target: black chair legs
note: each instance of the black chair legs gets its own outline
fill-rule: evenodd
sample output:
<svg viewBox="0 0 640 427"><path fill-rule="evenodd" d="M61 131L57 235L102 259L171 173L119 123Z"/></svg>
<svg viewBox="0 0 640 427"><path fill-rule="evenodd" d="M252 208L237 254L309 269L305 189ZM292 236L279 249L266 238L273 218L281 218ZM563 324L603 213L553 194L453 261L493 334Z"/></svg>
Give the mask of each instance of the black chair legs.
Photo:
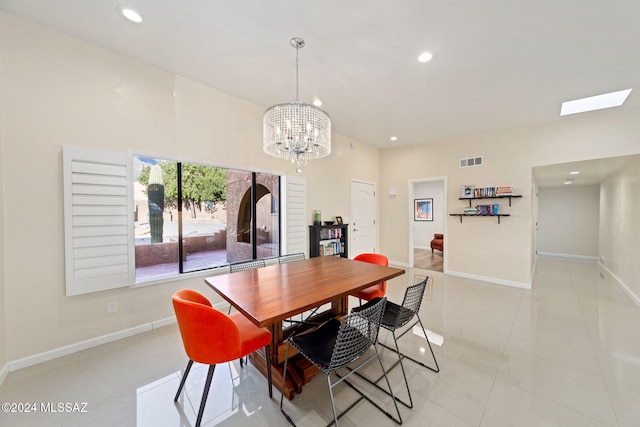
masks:
<svg viewBox="0 0 640 427"><path fill-rule="evenodd" d="M439 366L432 347L427 335L424 327L418 315L418 320L409 328L396 338L395 331L392 332L395 341L396 349L394 349L384 344L379 343L386 348L396 352L403 358L406 358L417 364L434 372L437 373L439 372ZM433 360L435 364L435 368L427 365L400 352L399 351L397 341L399 339L405 334L413 329L414 326L419 323L420 325L426 340L432 356Z"/></svg>
<svg viewBox="0 0 640 427"><path fill-rule="evenodd" d="M186 381L186 379L188 375L193 364L193 361L190 359L183 375L178 389L176 394L174 398L174 402L178 402L177 401Z"/></svg>
<svg viewBox="0 0 640 427"><path fill-rule="evenodd" d="M207 376L203 392L200 406L196 422L195 427L200 427L205 407L215 369L215 365L209 365ZM189 360L186 368L182 378L177 392L174 398L174 402L178 402L177 401L186 381L188 375L190 371L193 364L193 360Z"/></svg>
<svg viewBox="0 0 640 427"><path fill-rule="evenodd" d="M212 380L216 365L210 365L208 369L207 378L205 384L201 402L196 422L195 427L200 427L204 411Z"/></svg>

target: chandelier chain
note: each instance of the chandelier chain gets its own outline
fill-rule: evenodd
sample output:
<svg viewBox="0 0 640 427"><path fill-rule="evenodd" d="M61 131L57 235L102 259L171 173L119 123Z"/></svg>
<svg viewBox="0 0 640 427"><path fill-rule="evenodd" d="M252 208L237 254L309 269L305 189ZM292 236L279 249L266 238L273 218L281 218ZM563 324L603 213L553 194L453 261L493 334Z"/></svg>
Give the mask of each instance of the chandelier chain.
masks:
<svg viewBox="0 0 640 427"><path fill-rule="evenodd" d="M296 101L299 101L299 50L300 48L298 43L296 46Z"/></svg>
<svg viewBox="0 0 640 427"><path fill-rule="evenodd" d="M331 154L331 120L327 113L315 106L307 104L299 100L299 51L305 44L303 39L297 37L291 39L290 43L296 50L296 96L295 101L284 104L278 104L271 107L265 112L263 119L263 151L268 154L288 160L297 167L295 173L301 173L301 166L306 165L308 160L321 158Z"/></svg>

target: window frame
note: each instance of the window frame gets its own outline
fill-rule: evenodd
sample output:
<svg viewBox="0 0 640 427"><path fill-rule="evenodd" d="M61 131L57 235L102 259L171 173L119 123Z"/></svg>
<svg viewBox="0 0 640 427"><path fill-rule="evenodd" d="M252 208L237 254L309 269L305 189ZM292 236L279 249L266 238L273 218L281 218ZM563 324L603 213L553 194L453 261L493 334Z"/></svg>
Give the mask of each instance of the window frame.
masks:
<svg viewBox="0 0 640 427"><path fill-rule="evenodd" d="M278 192L282 195L284 175L276 172L257 168L251 169L236 166L191 159L136 150L127 151L129 172L128 183L131 187L129 194L129 210L133 212L135 205L133 186L134 182L134 158L141 157L170 161L183 164L189 163L245 172L252 174L252 187L256 186L255 174L270 174L278 177ZM174 275L137 281L136 277L135 254L135 242L134 221L132 213L130 226L131 230L130 242L133 270L129 287L134 288L142 287L192 278L214 276L229 273L229 264L186 272L179 272ZM278 257L283 251L282 241L283 237L283 208L282 197L279 196L279 215L278 238L279 242L278 254L273 257L276 263ZM252 230L253 238L253 259L256 259L255 236L256 232L255 209L254 205ZM265 258L266 264L270 264L271 258ZM182 251L182 244L179 244L179 251ZM182 210L181 202L178 209Z"/></svg>
<svg viewBox="0 0 640 427"><path fill-rule="evenodd" d="M208 162L132 149L124 151L110 150L91 147L63 145L62 150L63 212L64 231L65 289L66 297L120 288L136 288L203 277L225 274L229 272L228 264L221 266L136 282L135 262L134 173L133 157L146 157L186 163L202 164L209 166L276 176L279 190L278 199L279 218L278 229L279 255L297 252L307 252L308 246L306 237L306 181L304 177L292 177L273 171L256 168L251 170L233 165ZM118 262L124 270L116 273L98 268L94 276L87 280L75 276L75 262L82 258L77 256L79 246L75 237L89 234L90 237L106 235L105 231L91 235L91 230L81 230L80 235L74 221L77 217L74 212L74 190L74 181L72 163L77 160L88 163L90 171L94 164L98 170L104 165L114 165L125 172L119 173L123 182L119 185L121 194L124 187L124 200L117 203L120 226L124 231L120 233L123 237L118 250L127 255ZM101 220L106 216L101 211L89 226L112 226L112 219ZM89 257L94 256L94 250L101 251L106 245L94 244ZM264 258L267 265L279 263L276 255L271 258ZM88 260L89 264L103 262L108 265L109 261L104 261L97 258ZM112 203L105 211L113 211ZM106 257L113 255L107 252Z"/></svg>

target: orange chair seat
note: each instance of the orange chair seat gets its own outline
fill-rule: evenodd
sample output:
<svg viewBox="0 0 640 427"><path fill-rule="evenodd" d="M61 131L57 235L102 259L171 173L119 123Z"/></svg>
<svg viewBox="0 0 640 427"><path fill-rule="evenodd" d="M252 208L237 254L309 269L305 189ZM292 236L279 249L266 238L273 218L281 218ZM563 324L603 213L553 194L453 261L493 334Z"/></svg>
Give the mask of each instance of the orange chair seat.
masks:
<svg viewBox="0 0 640 427"><path fill-rule="evenodd" d="M242 362L243 357L259 349L264 348L269 396L272 397L272 381L270 356L271 332L265 328L258 327L240 313L225 314L212 307L208 299L194 290L183 289L174 293L172 301L184 347L189 360L173 402L177 402L193 363L196 362L209 365L207 376L197 417L195 427L200 427L216 364L238 359Z"/></svg>
<svg viewBox="0 0 640 427"><path fill-rule="evenodd" d="M370 301L375 298L383 298L385 295L385 291L381 285L376 285L366 288L361 291L352 294L354 297L368 301Z"/></svg>
<svg viewBox="0 0 640 427"><path fill-rule="evenodd" d="M386 294L386 281L379 284L374 285L352 294L351 295L361 300L370 301L375 298L383 298ZM354 260L385 266L388 266L388 258L382 254L374 253L364 253L356 256Z"/></svg>
<svg viewBox="0 0 640 427"><path fill-rule="evenodd" d="M270 344L272 336L268 330L264 328L258 328L248 319L242 314L238 312L235 312L227 316L237 325L240 334L241 348L241 354L245 355L252 352L256 349L264 347Z"/></svg>

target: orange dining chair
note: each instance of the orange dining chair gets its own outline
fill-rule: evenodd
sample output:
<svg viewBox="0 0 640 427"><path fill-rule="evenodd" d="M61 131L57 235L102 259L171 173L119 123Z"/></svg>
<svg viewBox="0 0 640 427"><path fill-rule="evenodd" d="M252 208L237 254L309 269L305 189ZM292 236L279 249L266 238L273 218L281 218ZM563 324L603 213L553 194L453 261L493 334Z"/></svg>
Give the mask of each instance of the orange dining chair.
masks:
<svg viewBox="0 0 640 427"><path fill-rule="evenodd" d="M183 289L174 293L172 301L184 347L189 360L174 400L176 403L183 388L190 370L194 361L200 363L209 365L207 377L195 426L200 426L216 364L229 362L243 357L259 349L264 347L268 381L269 397L272 397L272 385L270 355L270 346L272 335L267 329L258 327L240 313L234 313L228 315L213 308L207 298L195 291L188 289Z"/></svg>
<svg viewBox="0 0 640 427"><path fill-rule="evenodd" d="M386 294L386 281L366 288L351 295L359 299L361 304L362 300L370 301L376 298L383 298ZM353 260L361 261L384 266L388 266L388 258L382 254L374 253L364 253L356 256Z"/></svg>

